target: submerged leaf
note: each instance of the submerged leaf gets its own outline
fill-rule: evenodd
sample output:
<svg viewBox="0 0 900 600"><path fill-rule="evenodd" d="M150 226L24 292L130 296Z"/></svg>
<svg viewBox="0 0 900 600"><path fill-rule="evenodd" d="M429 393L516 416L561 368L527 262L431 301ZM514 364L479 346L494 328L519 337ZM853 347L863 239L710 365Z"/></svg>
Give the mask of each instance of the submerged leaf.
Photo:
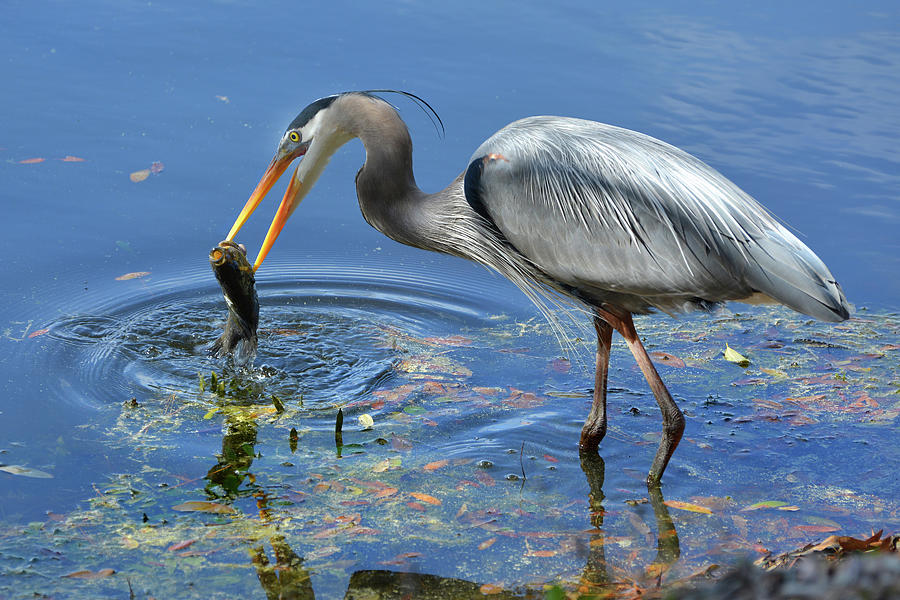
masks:
<svg viewBox="0 0 900 600"><path fill-rule="evenodd" d="M726 348L724 351L724 357L727 361L735 363L742 367L747 367L750 363L749 359L748 359L733 349L726 343Z"/></svg>
<svg viewBox="0 0 900 600"><path fill-rule="evenodd" d="M696 504L686 502L671 500L667 500L662 502L667 506L678 509L688 511L704 514L712 514L712 512L709 508Z"/></svg>
<svg viewBox="0 0 900 600"><path fill-rule="evenodd" d="M97 571L83 570L77 571L64 575L62 577L81 579L93 579L104 578L115 574L115 570L110 568L105 568Z"/></svg>
<svg viewBox="0 0 900 600"><path fill-rule="evenodd" d="M15 475L34 478L53 478L53 475L39 470L17 465L0 465L0 470Z"/></svg>
<svg viewBox="0 0 900 600"><path fill-rule="evenodd" d="M777 501L763 501L752 504L740 510L745 511L750 511L757 510L763 508L777 508L787 506L787 502Z"/></svg>
<svg viewBox="0 0 900 600"><path fill-rule="evenodd" d="M206 501L188 501L172 507L173 510L184 512L205 512L219 514L228 514L236 512L234 508L228 505Z"/></svg>
<svg viewBox="0 0 900 600"><path fill-rule="evenodd" d="M441 505L441 500L430 495L424 493L416 492L411 492L410 495L419 500L433 505Z"/></svg>

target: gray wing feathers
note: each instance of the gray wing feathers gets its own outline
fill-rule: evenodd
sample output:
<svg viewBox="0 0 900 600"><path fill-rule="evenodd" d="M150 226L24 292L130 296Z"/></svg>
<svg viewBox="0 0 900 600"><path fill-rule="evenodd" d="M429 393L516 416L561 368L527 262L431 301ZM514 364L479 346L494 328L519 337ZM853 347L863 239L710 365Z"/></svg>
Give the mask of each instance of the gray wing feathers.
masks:
<svg viewBox="0 0 900 600"><path fill-rule="evenodd" d="M810 250L779 224L761 205L705 163L678 149L646 135L590 121L557 117L533 117L512 123L487 140L471 158L489 157L480 180L481 200L495 225L520 252L545 273L595 300L615 302L637 313L655 307L670 312L683 310L700 301L740 300L758 292L801 312L829 321L847 317L846 300L826 267Z"/></svg>

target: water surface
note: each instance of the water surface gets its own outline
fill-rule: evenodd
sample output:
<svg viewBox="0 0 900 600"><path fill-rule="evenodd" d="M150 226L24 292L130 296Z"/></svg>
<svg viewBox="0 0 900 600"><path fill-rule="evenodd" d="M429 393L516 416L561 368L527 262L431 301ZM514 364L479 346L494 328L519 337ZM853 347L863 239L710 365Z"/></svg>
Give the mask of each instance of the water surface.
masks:
<svg viewBox="0 0 900 600"><path fill-rule="evenodd" d="M137 597L263 597L278 590L340 598L349 589L452 585L459 596L487 591L542 595L544 584L617 590L615 582L673 581L714 563L728 564L744 554L787 550L834 532L856 535L900 525L892 468L898 412L898 212L900 53L897 9L889 2L855 10L828 3L728 7L698 1L635 9L580 3L533 6L512 3L432 5L409 3L250 6L222 1L187 11L178 3L6 3L0 20L4 125L0 130L4 218L0 224L5 284L0 290L0 464L21 466L19 474L0 472L0 595L123 597L131 585ZM284 127L307 102L338 91L382 87L409 89L435 105L448 130L442 139L418 109L397 100L414 138L417 181L431 192L456 177L482 139L509 121L530 114L567 114L645 131L700 156L774 211L830 266L856 310L854 319L839 326L818 324L787 310L733 308L683 319L643 318L637 323L689 425L657 497L642 484L659 436L659 411L623 343L613 348L609 432L597 460L580 461L575 443L590 401L592 349L588 332L573 325L564 348L515 287L475 265L397 245L365 225L356 205L353 177L365 157L357 141L340 151L284 232L259 275L261 312L260 354L250 371L205 357L226 310L205 256L224 234L267 164ZM264 236L280 187L240 233L252 253ZM188 501L232 507L233 513L186 512L174 509ZM723 360L725 342L752 358L747 370ZM98 580L60 576L103 568L117 571ZM344 410L343 445L334 443L337 408ZM679 510L672 500L705 506L712 514ZM156 163L155 173L136 183L128 176ZM357 424L363 412L375 418L373 430ZM785 504L746 511L763 500Z"/></svg>

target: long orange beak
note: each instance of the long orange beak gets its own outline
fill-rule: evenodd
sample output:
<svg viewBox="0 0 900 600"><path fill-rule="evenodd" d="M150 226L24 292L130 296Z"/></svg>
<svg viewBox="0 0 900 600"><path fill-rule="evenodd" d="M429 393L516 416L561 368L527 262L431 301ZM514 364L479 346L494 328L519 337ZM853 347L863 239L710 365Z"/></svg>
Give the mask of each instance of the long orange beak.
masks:
<svg viewBox="0 0 900 600"><path fill-rule="evenodd" d="M225 241L232 241L235 236L290 164L297 156L275 157L267 169L236 220ZM254 271L259 267L268 253L292 212L296 198L301 186L296 180L296 170L265 238L254 265Z"/></svg>

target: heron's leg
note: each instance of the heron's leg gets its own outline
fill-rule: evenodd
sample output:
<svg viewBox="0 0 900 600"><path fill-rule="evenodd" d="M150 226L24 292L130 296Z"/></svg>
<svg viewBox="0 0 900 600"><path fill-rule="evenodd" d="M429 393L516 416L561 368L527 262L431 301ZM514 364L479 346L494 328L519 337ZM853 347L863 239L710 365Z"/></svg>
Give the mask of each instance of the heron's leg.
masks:
<svg viewBox="0 0 900 600"><path fill-rule="evenodd" d="M582 430L579 447L582 451L591 452L596 452L600 442L605 435L607 427L606 400L607 378L613 328L609 323L598 315L594 315L594 324L597 334L597 341L596 364L594 393L592 406Z"/></svg>
<svg viewBox="0 0 900 600"><path fill-rule="evenodd" d="M683 434L685 423L683 415L669 393L641 342L634 326L631 314L626 311L619 315L603 309L596 309L597 314L610 323L625 339L654 394L661 411L663 420L662 438L648 475L648 484L658 484L669 461Z"/></svg>

